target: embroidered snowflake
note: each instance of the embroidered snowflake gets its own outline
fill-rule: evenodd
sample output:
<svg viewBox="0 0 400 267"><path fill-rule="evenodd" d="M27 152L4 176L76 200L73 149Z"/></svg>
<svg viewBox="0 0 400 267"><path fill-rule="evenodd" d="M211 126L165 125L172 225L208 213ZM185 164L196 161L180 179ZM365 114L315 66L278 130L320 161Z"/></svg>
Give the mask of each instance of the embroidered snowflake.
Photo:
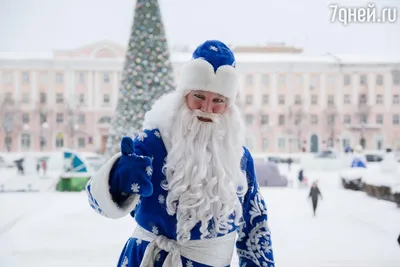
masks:
<svg viewBox="0 0 400 267"><path fill-rule="evenodd" d="M158 198L158 200L160 204L164 204L165 203L165 199L164 195L162 195L160 194Z"/></svg>
<svg viewBox="0 0 400 267"><path fill-rule="evenodd" d="M156 235L160 234L159 233L158 227L157 226L153 226L152 229L152 233Z"/></svg>
<svg viewBox="0 0 400 267"><path fill-rule="evenodd" d="M154 133L156 137L160 138L161 136L160 132L159 131L155 131Z"/></svg>
<svg viewBox="0 0 400 267"><path fill-rule="evenodd" d="M145 169L148 176L151 176L153 171L151 166L147 166L146 169Z"/></svg>
<svg viewBox="0 0 400 267"><path fill-rule="evenodd" d="M133 193L138 193L140 189L140 185L138 183L134 183L131 185L131 189Z"/></svg>
<svg viewBox="0 0 400 267"><path fill-rule="evenodd" d="M121 267L127 267L129 262L128 259L128 258L129 257L125 256L123 261Z"/></svg>
<svg viewBox="0 0 400 267"><path fill-rule="evenodd" d="M186 262L186 267L193 267L193 262L189 260Z"/></svg>
<svg viewBox="0 0 400 267"><path fill-rule="evenodd" d="M147 134L144 132L140 132L142 133L139 133L137 137L139 141L143 141L146 137L147 139Z"/></svg>
<svg viewBox="0 0 400 267"><path fill-rule="evenodd" d="M143 242L142 241L141 239L137 239L136 242L137 245L139 245Z"/></svg>
<svg viewBox="0 0 400 267"><path fill-rule="evenodd" d="M218 52L218 48L215 46L211 45L209 48L209 49L214 51L217 52Z"/></svg>

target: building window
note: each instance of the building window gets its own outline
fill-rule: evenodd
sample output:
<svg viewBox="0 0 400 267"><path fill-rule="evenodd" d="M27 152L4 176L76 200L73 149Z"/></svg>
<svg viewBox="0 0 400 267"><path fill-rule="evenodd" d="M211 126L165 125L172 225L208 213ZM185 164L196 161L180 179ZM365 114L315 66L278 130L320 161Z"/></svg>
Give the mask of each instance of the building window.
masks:
<svg viewBox="0 0 400 267"><path fill-rule="evenodd" d="M247 125L252 125L253 123L253 115L249 114L246 114L245 119Z"/></svg>
<svg viewBox="0 0 400 267"><path fill-rule="evenodd" d="M264 86L268 86L269 84L269 75L265 74L263 74L262 77L262 83Z"/></svg>
<svg viewBox="0 0 400 267"><path fill-rule="evenodd" d="M58 103L59 104L64 102L64 97L63 93L57 93L56 96L56 103Z"/></svg>
<svg viewBox="0 0 400 267"><path fill-rule="evenodd" d="M6 147L8 151L10 151L12 147L12 137L10 136L6 136L4 137L4 141L5 147Z"/></svg>
<svg viewBox="0 0 400 267"><path fill-rule="evenodd" d="M253 75L249 74L247 74L246 77L246 85L253 85Z"/></svg>
<svg viewBox="0 0 400 267"><path fill-rule="evenodd" d="M85 103L85 95L84 94L80 94L79 97L79 103L82 105L86 104Z"/></svg>
<svg viewBox="0 0 400 267"><path fill-rule="evenodd" d="M47 141L45 137L44 136L40 136L39 139L41 149L42 148L46 147L47 143Z"/></svg>
<svg viewBox="0 0 400 267"><path fill-rule="evenodd" d="M262 103L263 105L267 105L269 101L269 95L265 94L262 96Z"/></svg>
<svg viewBox="0 0 400 267"><path fill-rule="evenodd" d="M344 119L343 120L344 124L350 124L351 122L351 116L347 114L345 116L344 114Z"/></svg>
<svg viewBox="0 0 400 267"><path fill-rule="evenodd" d="M311 96L311 104L313 105L317 105L318 103L318 95L314 95L316 94L312 95Z"/></svg>
<svg viewBox="0 0 400 267"><path fill-rule="evenodd" d="M109 104L110 102L110 95L108 94L104 94L103 97L103 103L105 104Z"/></svg>
<svg viewBox="0 0 400 267"><path fill-rule="evenodd" d="M348 94L344 95L344 96L343 100L344 104L350 104L351 103L351 99L349 94Z"/></svg>
<svg viewBox="0 0 400 267"><path fill-rule="evenodd" d="M278 121L279 125L284 125L285 121L284 116L282 113L280 116L279 114Z"/></svg>
<svg viewBox="0 0 400 267"><path fill-rule="evenodd" d="M360 85L367 85L367 76L365 75L361 75L360 78Z"/></svg>
<svg viewBox="0 0 400 267"><path fill-rule="evenodd" d="M262 145L263 151L266 151L268 148L268 139L267 138L263 138L262 141Z"/></svg>
<svg viewBox="0 0 400 267"><path fill-rule="evenodd" d="M56 146L57 148L61 148L64 147L64 138L62 133L58 133L56 137Z"/></svg>
<svg viewBox="0 0 400 267"><path fill-rule="evenodd" d="M329 114L327 117L328 124L330 125L334 125L335 123L335 114Z"/></svg>
<svg viewBox="0 0 400 267"><path fill-rule="evenodd" d="M281 148L285 148L285 139L283 138L278 138L278 148L283 149Z"/></svg>
<svg viewBox="0 0 400 267"><path fill-rule="evenodd" d="M110 77L109 73L105 72L104 74L103 72L103 81L105 84L109 84L110 82Z"/></svg>
<svg viewBox="0 0 400 267"><path fill-rule="evenodd" d="M27 72L22 72L22 83L25 84L29 84L29 73Z"/></svg>
<svg viewBox="0 0 400 267"><path fill-rule="evenodd" d="M334 104L334 95L328 95L328 101L327 99L328 106L333 106Z"/></svg>
<svg viewBox="0 0 400 267"><path fill-rule="evenodd" d="M30 95L31 94L27 92L23 92L22 95L22 103L27 104L29 104Z"/></svg>
<svg viewBox="0 0 400 267"><path fill-rule="evenodd" d="M103 116L105 117L101 117L98 122L100 124L107 124L111 123L111 117Z"/></svg>
<svg viewBox="0 0 400 267"><path fill-rule="evenodd" d="M311 88L314 89L318 87L319 85L319 76L317 75L312 75L311 80Z"/></svg>
<svg viewBox="0 0 400 267"><path fill-rule="evenodd" d="M351 76L349 74L345 74L347 75L344 75L344 80L343 83L344 81L344 86L350 85L351 83Z"/></svg>
<svg viewBox="0 0 400 267"><path fill-rule="evenodd" d="M268 125L269 121L269 116L267 115L262 115L261 118L261 124L264 125Z"/></svg>
<svg viewBox="0 0 400 267"><path fill-rule="evenodd" d="M383 95L381 94L377 94L376 97L376 104L383 104Z"/></svg>
<svg viewBox="0 0 400 267"><path fill-rule="evenodd" d="M78 124L82 125L85 124L85 114L78 114Z"/></svg>
<svg viewBox="0 0 400 267"><path fill-rule="evenodd" d="M376 85L381 86L383 85L383 75L380 75L380 74L376 76Z"/></svg>
<svg viewBox="0 0 400 267"><path fill-rule="evenodd" d="M367 95L365 94L361 94L360 97L360 104L364 105L367 104Z"/></svg>
<svg viewBox="0 0 400 267"><path fill-rule="evenodd" d="M246 105L251 105L253 102L253 96L251 95L246 95L246 99L245 102L246 100Z"/></svg>
<svg viewBox="0 0 400 267"><path fill-rule="evenodd" d="M381 114L377 114L376 117L376 123L379 124L383 124L383 115Z"/></svg>
<svg viewBox="0 0 400 267"><path fill-rule="evenodd" d="M333 75L328 75L327 79L327 83L330 85L334 85L335 83L336 77Z"/></svg>
<svg viewBox="0 0 400 267"><path fill-rule="evenodd" d="M252 138L246 138L245 143L246 143L246 147L250 150L254 149L253 148L253 142Z"/></svg>
<svg viewBox="0 0 400 267"><path fill-rule="evenodd" d="M296 78L295 82L297 86L301 87L303 84L303 80L301 75L297 75Z"/></svg>
<svg viewBox="0 0 400 267"><path fill-rule="evenodd" d="M13 102L12 97L12 93L10 92L6 92L8 93L5 93L4 103L7 104L12 104Z"/></svg>
<svg viewBox="0 0 400 267"><path fill-rule="evenodd" d="M78 137L78 147L81 148L85 148L85 138L80 137L79 139Z"/></svg>
<svg viewBox="0 0 400 267"><path fill-rule="evenodd" d="M279 95L278 101L279 99L279 105L284 105L285 103L285 96L283 95Z"/></svg>
<svg viewBox="0 0 400 267"><path fill-rule="evenodd" d="M43 92L41 92L40 95L40 104L46 104L47 100L47 94Z"/></svg>
<svg viewBox="0 0 400 267"><path fill-rule="evenodd" d="M311 124L315 125L318 124L318 119L317 115L311 115Z"/></svg>
<svg viewBox="0 0 400 267"><path fill-rule="evenodd" d="M301 105L301 101L302 103L301 99L301 95L295 95L295 104L297 105Z"/></svg>
<svg viewBox="0 0 400 267"><path fill-rule="evenodd" d="M40 123L41 125L46 122L47 122L47 114L43 113L40 113L40 118L39 116L40 120Z"/></svg>
<svg viewBox="0 0 400 267"><path fill-rule="evenodd" d="M56 123L58 124L62 124L64 120L62 119L64 118L63 113L57 113L56 116Z"/></svg>
<svg viewBox="0 0 400 267"><path fill-rule="evenodd" d="M368 122L368 118L367 114L361 114L360 117L360 123L366 124Z"/></svg>
<svg viewBox="0 0 400 267"><path fill-rule="evenodd" d="M397 94L393 95L393 104L399 104L399 96L400 95Z"/></svg>
<svg viewBox="0 0 400 267"><path fill-rule="evenodd" d="M3 75L3 84L11 84L12 82L12 73L10 72L4 72Z"/></svg>
<svg viewBox="0 0 400 267"><path fill-rule="evenodd" d="M286 85L286 76L285 74L281 74L280 76L279 74L279 86L283 87L284 86Z"/></svg>
<svg viewBox="0 0 400 267"><path fill-rule="evenodd" d="M57 74L56 72L56 83L59 84L63 84L63 73L58 72Z"/></svg>
<svg viewBox="0 0 400 267"><path fill-rule="evenodd" d="M44 72L41 72L40 75L40 83L42 84L46 84L48 82L47 77L48 79L48 74Z"/></svg>
<svg viewBox="0 0 400 267"><path fill-rule="evenodd" d="M399 85L400 83L400 71L397 70L392 72L392 77L393 85Z"/></svg>
<svg viewBox="0 0 400 267"><path fill-rule="evenodd" d="M393 115L392 120L393 125L398 125L399 123L399 115L395 114L397 115Z"/></svg>
<svg viewBox="0 0 400 267"><path fill-rule="evenodd" d="M31 136L28 134L22 134L21 137L21 147L24 149L29 149L31 145Z"/></svg>
<svg viewBox="0 0 400 267"><path fill-rule="evenodd" d="M23 124L29 124L30 118L28 113L23 113L22 116L22 120Z"/></svg>
<svg viewBox="0 0 400 267"><path fill-rule="evenodd" d="M84 72L78 72L78 83L81 84L85 84L85 76Z"/></svg>

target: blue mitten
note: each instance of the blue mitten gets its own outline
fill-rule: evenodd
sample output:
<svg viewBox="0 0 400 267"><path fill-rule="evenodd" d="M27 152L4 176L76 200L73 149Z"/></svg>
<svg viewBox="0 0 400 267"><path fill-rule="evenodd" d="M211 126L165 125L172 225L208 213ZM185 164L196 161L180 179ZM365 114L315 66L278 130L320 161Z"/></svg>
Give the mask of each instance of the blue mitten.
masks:
<svg viewBox="0 0 400 267"><path fill-rule="evenodd" d="M150 180L153 171L152 166L152 159L146 156L136 155L134 149L134 143L131 137L123 137L121 144L121 151L122 155L114 165L110 173L109 182L110 188L110 192L117 203L123 202L129 195L136 194L147 197L153 194L153 186Z"/></svg>

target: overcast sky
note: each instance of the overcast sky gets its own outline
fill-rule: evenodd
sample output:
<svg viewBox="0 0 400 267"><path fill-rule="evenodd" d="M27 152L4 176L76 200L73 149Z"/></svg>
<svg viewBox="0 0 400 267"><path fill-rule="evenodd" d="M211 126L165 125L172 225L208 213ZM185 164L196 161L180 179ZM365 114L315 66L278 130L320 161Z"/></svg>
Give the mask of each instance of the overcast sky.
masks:
<svg viewBox="0 0 400 267"><path fill-rule="evenodd" d="M280 42L304 48L307 54L323 54L327 52L338 54L357 53L355 54L400 55L400 0L380 0L376 1L350 0L329 1L325 0L160 0L161 10L170 46L177 44L186 44L195 45L207 39L220 39L228 43L243 44L259 44L271 42ZM100 40L108 39L126 45L133 19L134 0L0 0L0 52L50 52L54 50L75 48ZM332 3L339 3L343 6L358 6L367 7L367 2L373 2L379 7L397 7L397 22L382 24L352 24L345 26L340 23L331 23L332 10L328 7Z"/></svg>

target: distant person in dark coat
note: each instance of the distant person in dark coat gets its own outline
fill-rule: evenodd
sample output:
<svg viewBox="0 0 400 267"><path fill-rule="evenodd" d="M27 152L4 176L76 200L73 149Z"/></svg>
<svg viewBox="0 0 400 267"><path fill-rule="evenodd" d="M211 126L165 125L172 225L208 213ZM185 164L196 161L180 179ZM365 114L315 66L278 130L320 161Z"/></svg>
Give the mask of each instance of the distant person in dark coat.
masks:
<svg viewBox="0 0 400 267"><path fill-rule="evenodd" d="M312 202L313 210L313 214L315 217L316 213L316 212L319 196L322 200L322 195L318 187L316 182L315 181L312 185L311 190L310 188L309 198L311 198Z"/></svg>
<svg viewBox="0 0 400 267"><path fill-rule="evenodd" d="M38 174L39 174L41 166L40 162L38 161L37 160L36 169Z"/></svg>
<svg viewBox="0 0 400 267"><path fill-rule="evenodd" d="M303 169L301 169L298 174L298 179L300 183L302 183L304 178L303 173Z"/></svg>

